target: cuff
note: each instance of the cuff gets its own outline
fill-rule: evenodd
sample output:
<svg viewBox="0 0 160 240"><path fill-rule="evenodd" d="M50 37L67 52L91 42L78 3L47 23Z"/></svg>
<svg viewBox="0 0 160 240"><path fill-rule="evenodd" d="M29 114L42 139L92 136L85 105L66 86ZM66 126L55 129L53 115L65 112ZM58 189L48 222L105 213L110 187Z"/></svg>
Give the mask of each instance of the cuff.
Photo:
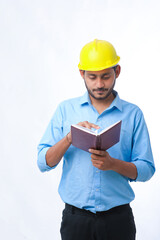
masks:
<svg viewBox="0 0 160 240"><path fill-rule="evenodd" d="M141 160L136 160L138 161L131 162L136 166L137 170L137 178L134 180L130 180L133 181L137 181L144 182L149 180L153 175L155 171L155 168L149 163L145 161Z"/></svg>
<svg viewBox="0 0 160 240"><path fill-rule="evenodd" d="M46 162L46 153L50 147L45 147L47 148L44 148L40 151L38 155L37 164L41 172L49 171L55 168L57 165L56 165L52 167L48 166Z"/></svg>

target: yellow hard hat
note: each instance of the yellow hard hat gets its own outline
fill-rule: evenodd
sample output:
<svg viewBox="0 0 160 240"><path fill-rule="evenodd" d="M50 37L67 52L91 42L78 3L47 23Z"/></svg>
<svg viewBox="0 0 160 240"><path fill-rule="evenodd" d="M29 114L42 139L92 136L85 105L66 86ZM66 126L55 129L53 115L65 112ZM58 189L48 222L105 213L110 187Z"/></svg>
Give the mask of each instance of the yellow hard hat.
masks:
<svg viewBox="0 0 160 240"><path fill-rule="evenodd" d="M78 65L78 68L81 70L95 71L99 71L105 69L115 66L119 62L120 58L117 54L112 44L104 40L99 40L95 39L95 40L91 42L86 44L82 49L80 53L80 61Z"/></svg>

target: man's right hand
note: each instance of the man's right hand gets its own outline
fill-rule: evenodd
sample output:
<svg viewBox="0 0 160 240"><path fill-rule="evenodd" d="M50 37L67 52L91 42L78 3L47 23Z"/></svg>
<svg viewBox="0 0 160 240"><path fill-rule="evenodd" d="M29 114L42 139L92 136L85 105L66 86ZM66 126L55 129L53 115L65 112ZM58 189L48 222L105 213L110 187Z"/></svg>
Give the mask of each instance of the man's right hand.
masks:
<svg viewBox="0 0 160 240"><path fill-rule="evenodd" d="M87 128L91 129L92 128L99 129L100 127L99 126L94 124L87 121L82 121L84 122L79 122L77 125ZM70 143L72 143L71 131L67 134L67 138Z"/></svg>

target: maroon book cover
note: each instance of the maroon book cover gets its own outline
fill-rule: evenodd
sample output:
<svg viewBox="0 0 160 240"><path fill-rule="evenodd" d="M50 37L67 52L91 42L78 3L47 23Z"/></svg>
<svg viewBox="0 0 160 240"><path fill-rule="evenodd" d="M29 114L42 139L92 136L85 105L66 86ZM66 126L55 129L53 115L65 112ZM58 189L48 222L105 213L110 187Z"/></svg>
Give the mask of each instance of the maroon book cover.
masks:
<svg viewBox="0 0 160 240"><path fill-rule="evenodd" d="M89 149L93 149L106 150L110 148L112 146L119 142L120 138L120 133L122 120L108 127L98 134L96 132L86 128L82 127L78 125L72 125L71 128L72 141L72 145L83 150L88 151Z"/></svg>

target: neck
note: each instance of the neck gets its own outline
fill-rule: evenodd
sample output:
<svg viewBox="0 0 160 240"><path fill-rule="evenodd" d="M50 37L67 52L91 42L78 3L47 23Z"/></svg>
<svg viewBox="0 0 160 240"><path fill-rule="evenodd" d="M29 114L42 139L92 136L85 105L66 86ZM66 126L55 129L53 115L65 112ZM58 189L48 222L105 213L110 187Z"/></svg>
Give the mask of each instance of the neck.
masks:
<svg viewBox="0 0 160 240"><path fill-rule="evenodd" d="M115 98L115 94L114 96L113 92L105 99L96 99L94 98L89 94L90 99L93 106L95 107L99 114L100 114L111 105L111 104Z"/></svg>

